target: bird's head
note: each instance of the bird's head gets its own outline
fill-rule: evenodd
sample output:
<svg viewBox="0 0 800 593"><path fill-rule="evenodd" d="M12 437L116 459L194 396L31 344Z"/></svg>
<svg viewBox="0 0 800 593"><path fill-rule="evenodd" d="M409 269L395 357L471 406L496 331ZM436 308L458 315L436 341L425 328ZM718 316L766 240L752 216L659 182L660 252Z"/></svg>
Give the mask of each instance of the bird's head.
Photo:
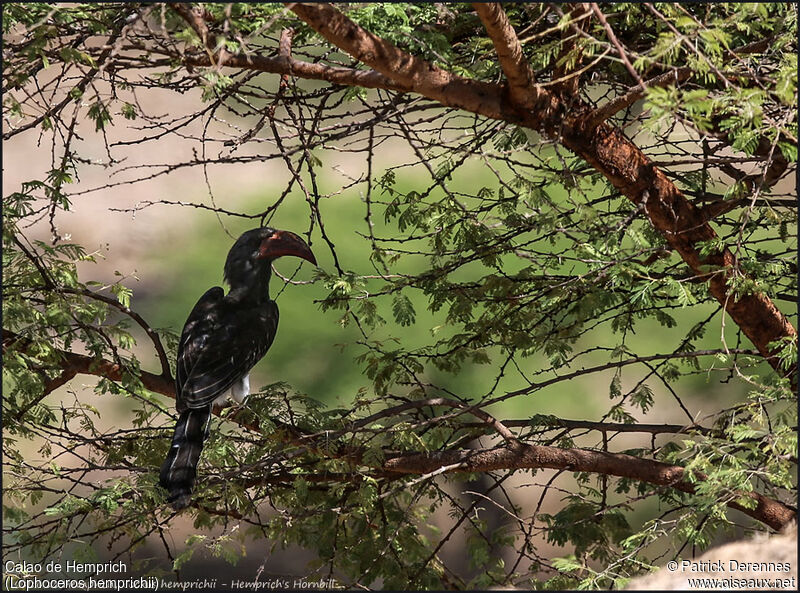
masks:
<svg viewBox="0 0 800 593"><path fill-rule="evenodd" d="M241 235L229 251L224 268L224 276L231 288L244 287L269 278L271 263L280 256L294 256L309 261L316 266L316 260L310 248L302 238L294 233L283 230L278 230L268 227L263 227L248 231Z"/></svg>

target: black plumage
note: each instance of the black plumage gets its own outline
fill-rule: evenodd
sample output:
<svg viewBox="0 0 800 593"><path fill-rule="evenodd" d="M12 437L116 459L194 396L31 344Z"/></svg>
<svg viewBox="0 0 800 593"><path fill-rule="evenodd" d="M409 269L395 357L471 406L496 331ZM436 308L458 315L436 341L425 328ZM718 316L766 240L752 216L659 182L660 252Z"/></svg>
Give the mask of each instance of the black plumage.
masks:
<svg viewBox="0 0 800 593"><path fill-rule="evenodd" d="M249 371L266 353L275 338L278 322L278 307L269 297L269 283L272 260L283 255L294 255L316 264L313 254L303 240L295 234L266 227L245 232L229 251L225 266L225 278L231 288L227 296L221 287L211 288L200 298L187 319L179 343L176 370L176 407L180 415L176 425L171 447L160 473L160 483L169 493L168 500L175 509L185 508L190 503L199 457L207 435L213 405L223 403L229 392L240 404L249 393Z"/></svg>

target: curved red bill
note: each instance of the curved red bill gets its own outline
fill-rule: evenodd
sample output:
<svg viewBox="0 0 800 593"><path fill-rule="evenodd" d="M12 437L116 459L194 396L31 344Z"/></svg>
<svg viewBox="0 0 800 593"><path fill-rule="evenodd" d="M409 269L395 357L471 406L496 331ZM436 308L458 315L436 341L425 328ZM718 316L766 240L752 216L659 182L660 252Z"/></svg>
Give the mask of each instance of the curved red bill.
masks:
<svg viewBox="0 0 800 593"><path fill-rule="evenodd" d="M310 248L302 238L294 233L287 231L278 230L262 242L259 248L259 258L266 258L273 259L284 256L294 256L306 260L315 265L316 265L316 260Z"/></svg>

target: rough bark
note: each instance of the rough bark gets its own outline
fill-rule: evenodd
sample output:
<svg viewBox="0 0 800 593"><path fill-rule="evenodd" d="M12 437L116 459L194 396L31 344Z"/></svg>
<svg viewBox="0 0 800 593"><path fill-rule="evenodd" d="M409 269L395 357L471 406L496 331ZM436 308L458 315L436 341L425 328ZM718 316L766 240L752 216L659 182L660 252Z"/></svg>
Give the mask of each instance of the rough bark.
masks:
<svg viewBox="0 0 800 593"><path fill-rule="evenodd" d="M745 295L738 299L729 293L728 282L741 272L731 251L727 248L703 257L698 243L718 238L706 218L622 131L606 123L598 124L590 108L574 98L568 109L559 97L545 89L539 89L536 110L521 109L511 99L508 84L497 85L465 79L441 69L401 50L357 25L329 4L293 4L289 7L302 19L333 44L404 87L446 105L544 132L549 137L560 141L598 170L624 195L637 205L641 203L649 220L696 274L708 279L710 291L773 368L781 372L780 361L769 344L782 338L798 339L796 330L768 296L762 293ZM502 44L504 35L496 35L495 44ZM500 48L504 55L514 55L508 48Z"/></svg>
<svg viewBox="0 0 800 593"><path fill-rule="evenodd" d="M509 21L505 12L498 3L489 3L473 2L472 6L482 21L497 50L499 61L509 83L510 98L517 105L526 109L534 109L541 94L541 90L535 83L535 77L526 60L520 43L512 26Z"/></svg>

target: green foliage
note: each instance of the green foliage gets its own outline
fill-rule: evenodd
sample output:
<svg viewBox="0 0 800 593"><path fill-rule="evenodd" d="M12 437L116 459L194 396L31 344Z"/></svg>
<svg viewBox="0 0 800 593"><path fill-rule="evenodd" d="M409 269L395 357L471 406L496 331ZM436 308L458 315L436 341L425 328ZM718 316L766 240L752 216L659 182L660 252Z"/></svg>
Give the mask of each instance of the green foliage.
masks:
<svg viewBox="0 0 800 593"><path fill-rule="evenodd" d="M159 353L174 361L177 328L209 277L194 273L218 264L229 238L210 225L220 220L233 232L260 224L308 230L321 264L309 281L281 288L283 355L273 348L276 375L240 408L224 408L212 421L193 504L185 513L194 531L176 546L170 569L178 572L210 556L237 565L254 539L275 549L298 545L315 553L312 567L354 586L399 589L483 588L512 585L542 588L617 588L659 559L662 540L705 547L743 516L728 516L727 500L752 508L751 492L789 501L796 491L797 407L791 384L756 356L708 288L711 276L726 274L728 299L758 294L773 298L795 323L797 214L778 185L765 182L774 163L796 163L796 7L784 4L600 4L643 81L686 67L689 76L669 86L649 85L643 104L617 113L613 120L709 220L718 236L696 244L701 262L692 268L649 220L648 199L633 205L588 163L515 123L476 119L408 95L310 82L227 68L190 66L186 56L203 58L221 47L233 55L273 57L283 28L293 28L293 57L339 70L352 64L281 4L204 4L202 17L218 41L210 48L169 5L7 3L3 5L5 110L9 140L24 131L52 143L50 164L3 197L4 450L7 482L2 513L12 533L7 550L40 560L63 552L90 558L105 536L133 550L174 520L155 482L169 443L172 403L144 387L175 370L159 367ZM272 159L294 169L285 190L270 186L251 212L232 212L225 203L197 204L206 224L197 243L174 250L180 268L146 316L128 278L92 281L95 254L59 235L55 223L84 193L72 189L97 158L84 142L94 134L107 155L109 201L121 170L139 182L188 166L230 166ZM563 72L583 68L575 104L587 108L637 88L594 17L575 22L563 5L504 4L529 64L549 89ZM405 471L388 470L390 462L506 448L494 417L530 444L620 452L620 431L674 418L687 429L635 434L625 454L683 466L695 490L690 494L626 478L540 469L476 471L469 464ZM476 12L465 4L371 3L339 7L362 27L401 48L464 77L494 82L505 75ZM176 162L118 166L115 148L133 142L145 158L152 143L170 135L191 143L195 153ZM284 381L296 350L311 343L295 376L313 374L312 346L322 350L335 342L343 352L310 394ZM179 93L194 112L154 114L143 94ZM365 170L344 184L327 176L333 152L347 154ZM769 345L783 372L797 368L797 342L786 338ZM73 376L100 375L91 390L50 390ZM125 426L110 426L98 398L125 406ZM127 27L118 54L103 56L103 42ZM539 556L544 541L559 547L555 560ZM143 318L160 316L167 329L149 329ZM465 563L454 570L443 558L460 554ZM134 130L136 140L111 138L122 129ZM511 551L520 558L514 565L499 559ZM49 224L49 242L34 225ZM754 54L740 49L767 40Z"/></svg>

